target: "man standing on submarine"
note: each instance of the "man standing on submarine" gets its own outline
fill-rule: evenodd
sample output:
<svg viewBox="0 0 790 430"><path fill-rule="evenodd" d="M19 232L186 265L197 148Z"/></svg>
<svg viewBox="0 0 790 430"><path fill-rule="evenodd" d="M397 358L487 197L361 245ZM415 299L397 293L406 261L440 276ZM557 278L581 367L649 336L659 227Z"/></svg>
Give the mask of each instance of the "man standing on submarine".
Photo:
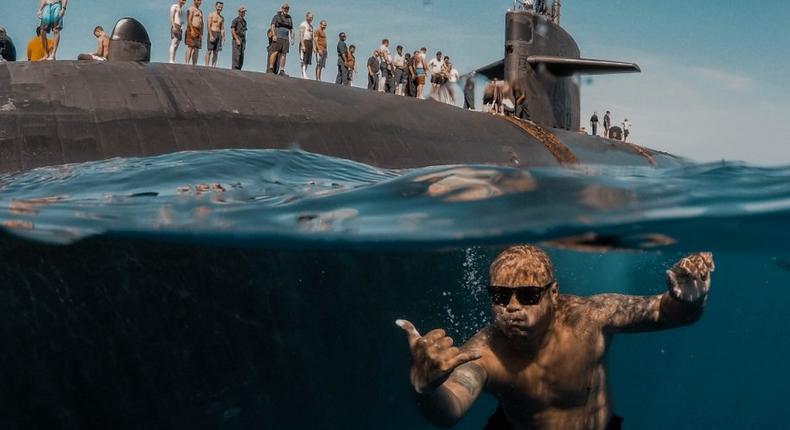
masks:
<svg viewBox="0 0 790 430"><path fill-rule="evenodd" d="M482 329L459 349L441 328L421 335L412 323L401 319L395 322L406 332L412 357L410 379L417 396L418 407L428 420L439 427L451 427L462 418L484 389L499 399L499 407L486 426L486 430L505 429L621 429L622 419L611 412L604 359L613 334L662 330L692 324L700 318L709 290L714 263L710 253L692 254L682 259L666 272L667 292L653 296L634 296L607 294L584 297L560 295L551 260L543 250L533 246L514 246L501 253L491 265L489 290L493 322Z"/></svg>

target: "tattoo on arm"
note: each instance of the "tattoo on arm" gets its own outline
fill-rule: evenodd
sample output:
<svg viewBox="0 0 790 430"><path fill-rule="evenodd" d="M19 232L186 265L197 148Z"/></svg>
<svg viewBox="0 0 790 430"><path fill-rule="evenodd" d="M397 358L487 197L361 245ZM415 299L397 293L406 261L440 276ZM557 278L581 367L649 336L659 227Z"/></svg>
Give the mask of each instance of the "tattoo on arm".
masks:
<svg viewBox="0 0 790 430"><path fill-rule="evenodd" d="M605 328L615 332L633 332L657 330L665 328L661 320L661 303L663 295L651 296L631 296L616 294L605 294L591 297L586 304L589 313Z"/></svg>
<svg viewBox="0 0 790 430"><path fill-rule="evenodd" d="M482 375L482 370L478 365L471 364L471 365L459 367L450 377L447 381L462 387L468 395L473 395L481 389Z"/></svg>
<svg viewBox="0 0 790 430"><path fill-rule="evenodd" d="M445 427L451 426L463 417L477 398L485 383L485 372L479 365L472 363L467 363L456 368L446 381L433 393L422 398L422 401L418 402L420 409L425 417L434 424Z"/></svg>

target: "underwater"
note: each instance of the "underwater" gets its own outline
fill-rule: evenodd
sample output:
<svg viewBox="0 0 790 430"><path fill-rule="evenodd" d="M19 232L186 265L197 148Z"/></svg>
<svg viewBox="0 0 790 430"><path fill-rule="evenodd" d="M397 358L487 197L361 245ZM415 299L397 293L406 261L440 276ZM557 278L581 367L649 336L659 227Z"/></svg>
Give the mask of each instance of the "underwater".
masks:
<svg viewBox="0 0 790 430"><path fill-rule="evenodd" d="M626 429L781 428L786 420L782 404L790 397L787 328L790 318L783 303L790 300L790 230L790 168L723 162L664 169L588 165L569 168L516 168L469 165L390 170L293 149L196 151L141 158L124 158L40 168L0 176L1 253L0 328L5 346L0 356L0 428L126 428L259 429L264 428L433 429L417 409L409 379L410 356L406 338L394 320L408 318L423 332L442 327L460 344L491 321L488 293L490 262L508 244L533 243L545 248L554 262L560 293L585 296L605 292L646 295L666 292L665 271L687 253L710 251L717 263L703 317L693 325L665 331L615 336L606 359L613 412L623 417ZM496 407L496 399L484 394L456 428L481 429Z"/></svg>

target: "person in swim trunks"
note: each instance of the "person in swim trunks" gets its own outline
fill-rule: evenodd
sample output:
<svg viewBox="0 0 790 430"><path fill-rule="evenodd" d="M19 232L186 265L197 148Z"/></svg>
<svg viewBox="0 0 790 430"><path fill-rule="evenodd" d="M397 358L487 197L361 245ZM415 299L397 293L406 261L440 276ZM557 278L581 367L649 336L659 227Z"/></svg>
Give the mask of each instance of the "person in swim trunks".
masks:
<svg viewBox="0 0 790 430"><path fill-rule="evenodd" d="M48 52L47 60L55 60L60 40L60 34L63 28L63 20L68 4L68 0L40 0L40 2L37 14L40 20L42 48L48 49L47 34L52 33L52 48Z"/></svg>
<svg viewBox="0 0 790 430"><path fill-rule="evenodd" d="M614 334L654 331L692 324L701 317L711 282L710 274L714 269L712 253L696 253L683 258L666 272L667 292L652 296L631 296L616 294L604 294L587 297L560 295L552 263L548 255L537 247L525 245L511 247L498 255L491 265L489 293L493 322L482 329L459 349L441 328L422 336L411 322L403 320L395 321L406 333L411 354L410 382L415 390L418 408L436 426L449 427L462 418L484 389L499 399L499 407L485 429L584 429L597 430L621 428L622 419L611 413L604 357Z"/></svg>
<svg viewBox="0 0 790 430"><path fill-rule="evenodd" d="M316 67L315 72L317 81L321 81L321 72L326 66L326 60L328 52L327 47L327 34L326 36L327 22L323 19L319 24L319 28L315 30L313 37L314 37L314 52L316 56Z"/></svg>
<svg viewBox="0 0 790 430"><path fill-rule="evenodd" d="M186 50L185 57L185 62L188 64L196 65L200 50L202 46L203 24L203 16L200 7L202 0L193 0L193 5L187 10L187 29L185 39Z"/></svg>
<svg viewBox="0 0 790 430"><path fill-rule="evenodd" d="M300 39L299 47L301 60L301 71L303 80L308 78L307 71L308 66L312 64L312 58L314 50L313 41L314 30L312 23L314 18L313 13L308 11L305 16L305 21L302 22L299 27Z"/></svg>
<svg viewBox="0 0 790 430"><path fill-rule="evenodd" d="M428 48L422 47L419 52L415 55L414 62L416 89L416 94L417 98L422 99L424 98L424 88L426 81L426 70L428 69L428 65L426 61L427 49Z"/></svg>
<svg viewBox="0 0 790 430"><path fill-rule="evenodd" d="M169 19L171 27L171 42L169 50L169 63L175 63L175 61L177 50L183 38L183 24L184 20L183 11L183 7L187 0L179 0L171 6L169 12Z"/></svg>
<svg viewBox="0 0 790 430"><path fill-rule="evenodd" d="M216 67L218 59L219 52L225 41L225 37L224 18L221 13L224 7L224 3L218 0L215 4L215 9L207 18L206 23L208 28L207 37L207 50L205 56L205 65L207 66Z"/></svg>

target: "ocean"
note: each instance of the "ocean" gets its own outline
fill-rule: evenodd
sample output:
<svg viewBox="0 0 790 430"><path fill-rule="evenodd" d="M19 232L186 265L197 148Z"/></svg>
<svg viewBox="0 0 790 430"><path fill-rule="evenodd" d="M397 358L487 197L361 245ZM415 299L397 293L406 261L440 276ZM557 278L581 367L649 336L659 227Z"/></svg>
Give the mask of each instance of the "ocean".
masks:
<svg viewBox="0 0 790 430"><path fill-rule="evenodd" d="M408 379L409 357L405 336L393 321L408 318L423 332L442 327L459 342L468 338L489 321L488 266L496 254L509 244L532 243L545 247L554 261L561 293L585 295L607 292L646 295L665 291L665 270L688 252L711 251L717 264L705 313L697 324L667 331L616 336L609 350L607 365L614 412L624 417L625 429L785 428L784 401L790 397L787 328L790 318L783 303L790 300L790 167L767 168L740 163L691 164L675 169L594 166L524 169L471 165L389 170L295 150L221 150L73 164L0 175L0 280L0 329L5 347L0 354L0 429L64 428L183 429L432 429L418 414ZM481 429L496 406L495 399L484 394L456 429Z"/></svg>

